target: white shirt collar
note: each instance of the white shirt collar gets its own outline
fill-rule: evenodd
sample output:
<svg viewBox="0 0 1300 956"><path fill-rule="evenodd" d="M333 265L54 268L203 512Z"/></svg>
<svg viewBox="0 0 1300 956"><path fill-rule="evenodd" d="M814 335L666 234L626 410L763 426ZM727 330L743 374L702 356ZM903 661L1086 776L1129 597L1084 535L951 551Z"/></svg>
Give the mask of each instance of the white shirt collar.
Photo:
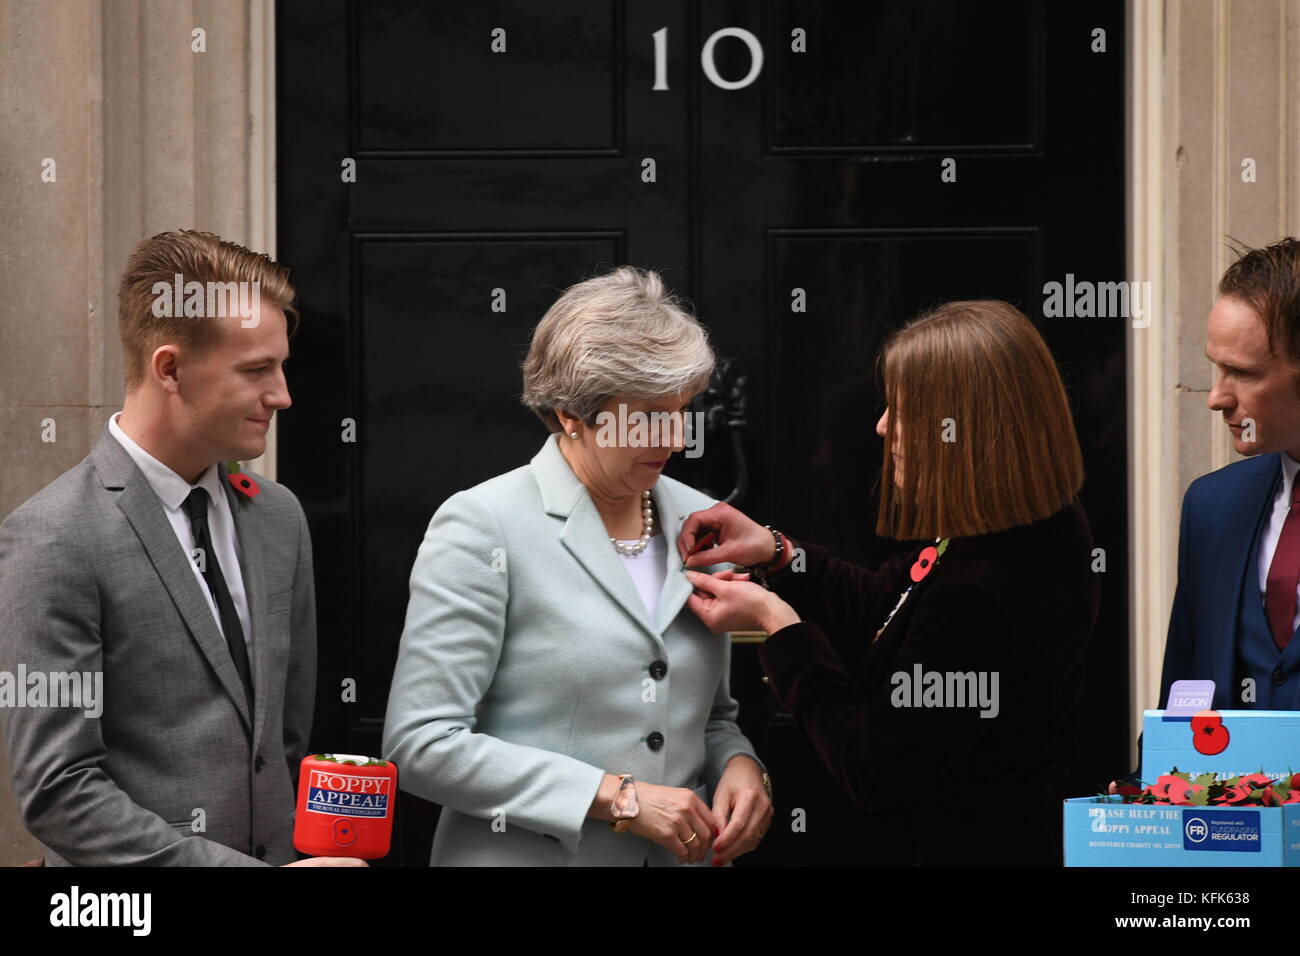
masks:
<svg viewBox="0 0 1300 956"><path fill-rule="evenodd" d="M197 483L193 486L169 467L159 461L142 448L121 429L116 421L122 412L117 412L109 420L109 430L134 461L166 508L174 511L179 509L194 487L203 487L210 493L210 507L215 506L220 502L223 492L220 480L218 465L214 463L205 470Z"/></svg>
<svg viewBox="0 0 1300 956"><path fill-rule="evenodd" d="M1290 502L1296 476L1300 469L1300 463L1284 451L1279 453L1283 471L1283 486L1281 490L1284 501Z"/></svg>

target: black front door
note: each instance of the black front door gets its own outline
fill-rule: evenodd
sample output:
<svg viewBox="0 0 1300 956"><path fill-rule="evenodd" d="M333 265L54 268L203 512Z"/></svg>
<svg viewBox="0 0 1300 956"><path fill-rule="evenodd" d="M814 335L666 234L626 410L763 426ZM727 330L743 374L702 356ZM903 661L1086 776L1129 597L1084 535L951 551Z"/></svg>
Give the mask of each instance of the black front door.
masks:
<svg viewBox="0 0 1300 956"><path fill-rule="evenodd" d="M1005 298L1034 318L1064 370L1089 471L1083 500L1107 560L1101 617L1090 649L1089 714L1076 779L1082 795L1122 760L1128 734L1124 349L1123 320L1043 318L1043 283L1066 276L1123 279L1123 4L1107 0L1082 11L1047 2L673 2L421 3L390 0L280 0L278 19L278 257L292 268L304 315L289 374L295 406L281 414L279 476L300 496L313 527L320 621L320 692L314 746L377 754L412 562L430 516L451 493L527 462L546 436L517 398L529 332L561 289L612 263L654 268L694 306L717 348L745 377L746 423L736 447L719 431L698 463L681 461L668 472L724 497L746 470L743 510L855 560L878 561L897 547L871 537L881 446L873 428L881 409L873 362L884 335L926 305L949 298ZM778 812L767 841L743 863L818 864L870 862L856 838L855 814L761 682L752 641L736 640L731 688L741 702L741 723L777 778ZM401 839L392 861L426 863L435 810L404 797Z"/></svg>

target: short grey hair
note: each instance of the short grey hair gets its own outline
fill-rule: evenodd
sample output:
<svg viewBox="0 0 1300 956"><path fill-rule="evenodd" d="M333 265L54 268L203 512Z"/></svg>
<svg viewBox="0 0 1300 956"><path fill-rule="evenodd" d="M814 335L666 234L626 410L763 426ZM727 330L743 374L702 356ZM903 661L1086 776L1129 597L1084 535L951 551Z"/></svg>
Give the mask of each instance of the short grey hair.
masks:
<svg viewBox="0 0 1300 956"><path fill-rule="evenodd" d="M554 412L561 409L594 427L599 409L615 395L647 400L697 392L708 385L716 361L705 330L677 298L667 292L657 272L624 266L568 287L548 310L533 332L529 353L523 364L523 401L553 433L561 429Z"/></svg>

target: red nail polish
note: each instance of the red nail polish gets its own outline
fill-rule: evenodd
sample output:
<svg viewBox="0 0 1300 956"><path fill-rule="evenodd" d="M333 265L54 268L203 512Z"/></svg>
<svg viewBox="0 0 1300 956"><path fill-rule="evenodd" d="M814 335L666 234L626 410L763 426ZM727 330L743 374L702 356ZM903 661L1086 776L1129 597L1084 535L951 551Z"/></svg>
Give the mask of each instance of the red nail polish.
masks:
<svg viewBox="0 0 1300 956"><path fill-rule="evenodd" d="M719 837L720 833L719 829L715 828L713 832L715 838Z"/></svg>
<svg viewBox="0 0 1300 956"><path fill-rule="evenodd" d="M715 857L712 864L714 866L722 866L722 861Z"/></svg>

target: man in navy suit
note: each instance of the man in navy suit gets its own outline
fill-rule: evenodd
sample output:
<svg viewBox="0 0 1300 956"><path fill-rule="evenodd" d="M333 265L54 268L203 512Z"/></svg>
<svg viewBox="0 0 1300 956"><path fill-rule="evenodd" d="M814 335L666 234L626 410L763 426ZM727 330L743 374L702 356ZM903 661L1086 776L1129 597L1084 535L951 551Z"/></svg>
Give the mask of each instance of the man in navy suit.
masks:
<svg viewBox="0 0 1300 956"><path fill-rule="evenodd" d="M1221 412L1237 452L1248 457L1194 480L1184 496L1180 529L1177 588L1171 613L1158 706L1164 706L1174 680L1213 679L1215 709L1300 709L1300 611L1297 607L1300 566L1300 488L1295 479L1300 466L1300 241L1288 237L1261 249L1248 250L1224 273L1208 322L1206 354L1216 369L1208 401L1209 408Z"/></svg>

